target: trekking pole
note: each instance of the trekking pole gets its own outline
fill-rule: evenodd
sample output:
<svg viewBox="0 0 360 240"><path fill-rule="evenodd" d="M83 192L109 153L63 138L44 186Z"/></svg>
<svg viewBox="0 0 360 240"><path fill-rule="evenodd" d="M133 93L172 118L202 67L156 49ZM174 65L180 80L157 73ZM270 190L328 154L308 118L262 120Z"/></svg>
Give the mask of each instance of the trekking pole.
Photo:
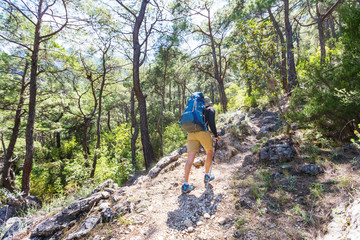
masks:
<svg viewBox="0 0 360 240"><path fill-rule="evenodd" d="M214 159L215 154L217 149L217 144L218 140L216 140L214 148L214 151L211 163L209 174L209 176L211 176L211 172ZM206 189L208 189L209 180L207 183Z"/></svg>

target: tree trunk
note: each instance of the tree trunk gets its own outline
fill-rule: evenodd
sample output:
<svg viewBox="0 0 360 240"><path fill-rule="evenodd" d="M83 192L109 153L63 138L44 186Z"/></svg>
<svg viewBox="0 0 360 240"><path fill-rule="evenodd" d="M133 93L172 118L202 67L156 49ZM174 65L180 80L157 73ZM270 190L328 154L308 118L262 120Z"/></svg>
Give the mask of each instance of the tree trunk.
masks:
<svg viewBox="0 0 360 240"><path fill-rule="evenodd" d="M294 54L293 49L294 49L292 37L292 28L290 23L289 14L289 0L284 0L285 20L286 41L287 53L288 73L288 77L289 91L290 91L295 87L299 85L297 79L296 71L295 66Z"/></svg>
<svg viewBox="0 0 360 240"><path fill-rule="evenodd" d="M18 136L20 127L21 121L22 110L24 102L24 94L26 87L26 76L29 63L27 62L26 61L25 67L22 78L20 94L20 98L17 106L12 133L7 149L4 149L5 153L4 164L3 168L2 177L3 186L11 192L13 192L15 188L15 183L14 179L11 178L11 167L12 163L14 160L12 159L14 152L14 150Z"/></svg>
<svg viewBox="0 0 360 240"><path fill-rule="evenodd" d="M214 74L215 78L218 83L219 88L220 100L223 110L224 113L227 112L227 98L225 93L224 82L221 76L220 67L221 64L218 64L217 59L215 43L215 41L212 34L210 20L210 15L208 21L210 36L212 53L214 68Z"/></svg>
<svg viewBox="0 0 360 240"><path fill-rule="evenodd" d="M185 110L186 100L186 80L184 80L184 84L183 87L182 91L183 89L182 96L182 107L183 111Z"/></svg>
<svg viewBox="0 0 360 240"><path fill-rule="evenodd" d="M110 110L108 110L107 113L107 122L108 130L111 132L112 131L110 121L111 123L110 118Z"/></svg>
<svg viewBox="0 0 360 240"><path fill-rule="evenodd" d="M335 29L335 26L334 21L332 17L330 17L329 20L329 26L330 24L332 38L336 39L336 41L338 40Z"/></svg>
<svg viewBox="0 0 360 240"><path fill-rule="evenodd" d="M324 28L322 18L319 14L317 20L318 28L319 38L321 53L320 62L322 65L325 61L326 54L325 43Z"/></svg>
<svg viewBox="0 0 360 240"><path fill-rule="evenodd" d="M178 102L179 116L183 115L182 114L182 110L181 99L181 95L180 84L177 84L178 94Z"/></svg>
<svg viewBox="0 0 360 240"><path fill-rule="evenodd" d="M171 82L170 80L169 87L169 107L168 108L170 112L172 109L172 89Z"/></svg>
<svg viewBox="0 0 360 240"><path fill-rule="evenodd" d="M139 131L139 127L136 119L135 104L135 100L134 91L132 88L131 95L131 107L130 114L132 123L131 128L131 135L132 133L131 142L132 161L132 164L135 169L137 167L136 160L136 142L138 137ZM134 129L134 133L133 131Z"/></svg>
<svg viewBox="0 0 360 240"><path fill-rule="evenodd" d="M34 128L36 109L37 80L38 57L39 53L40 45L40 32L42 21L40 17L42 13L42 8L43 0L40 0L38 7L38 15L39 17L35 29L33 48L32 52L31 61L30 86L30 93L28 111L28 119L26 129L26 151L24 163L23 167L22 182L22 191L24 197L29 196L30 190L30 178L33 164L34 142L33 135L34 137Z"/></svg>
<svg viewBox="0 0 360 240"><path fill-rule="evenodd" d="M133 81L135 94L138 102L138 106L140 113L140 122L141 138L146 169L150 169L151 164L154 159L154 155L152 147L150 140L148 129L148 125L146 105L146 100L141 89L140 80L140 74L139 72L140 68L140 64L141 46L139 42L139 31L145 15L146 6L149 0L143 0L141 6L139 14L136 18L133 34Z"/></svg>
<svg viewBox="0 0 360 240"><path fill-rule="evenodd" d="M281 67L282 79L282 83L283 89L287 92L289 92L289 90L287 78L287 74L286 57L286 45L284 37L282 31L281 31L278 23L273 15L271 11L271 8L268 8L268 11L269 15L274 27L275 28L280 39L281 45Z"/></svg>
<svg viewBox="0 0 360 240"><path fill-rule="evenodd" d="M164 155L163 148L163 141L162 130L162 126L160 126L160 123L162 123L163 113L165 106L165 99L166 81L167 72L168 60L168 52L171 47L168 47L166 52L165 63L165 67L163 77L163 82L161 94L162 100L161 104L161 108L157 124L157 129L160 139L160 155L162 156ZM170 102L171 104L171 100L170 98Z"/></svg>
<svg viewBox="0 0 360 240"><path fill-rule="evenodd" d="M90 154L89 151L89 149L87 145L87 134L91 119L85 116L83 119L84 121L83 132L83 136L82 143L84 159L88 159L88 155Z"/></svg>
<svg viewBox="0 0 360 240"><path fill-rule="evenodd" d="M97 128L97 141L94 156L92 170L90 175L90 179L94 177L97 163L98 155L98 150L100 149L101 137L101 124L102 104L102 97L104 89L106 78L107 69L106 68L106 55L110 46L110 44L108 48L107 46L104 52L103 50L102 63L102 67L103 69L101 85L98 100L98 109Z"/></svg>
<svg viewBox="0 0 360 240"><path fill-rule="evenodd" d="M211 90L211 101L214 102L215 102L215 99L214 86L212 82L210 86Z"/></svg>

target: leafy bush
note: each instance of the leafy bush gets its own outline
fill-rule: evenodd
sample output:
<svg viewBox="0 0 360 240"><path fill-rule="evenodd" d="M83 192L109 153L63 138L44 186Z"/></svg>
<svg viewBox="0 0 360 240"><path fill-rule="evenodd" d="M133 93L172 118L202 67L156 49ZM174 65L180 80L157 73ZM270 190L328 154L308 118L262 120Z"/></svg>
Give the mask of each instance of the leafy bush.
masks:
<svg viewBox="0 0 360 240"><path fill-rule="evenodd" d="M358 56L360 49L360 35L358 29L360 22L360 8L352 7L351 3L345 5L341 12L341 16L344 26L341 41L334 49L327 49L327 54L325 63L321 65L319 54L315 54L300 61L298 75L301 88L296 88L292 95L291 114L288 115L291 119L298 122L302 127L317 128L323 134L327 136L338 137L341 135L346 137L350 136L352 129L348 127L343 131L344 126L348 126L349 121L353 119L360 121L359 110L360 112L360 101L357 100L357 95L360 91L360 60Z"/></svg>
<svg viewBox="0 0 360 240"><path fill-rule="evenodd" d="M164 154L167 154L177 149L186 144L186 133L183 131L178 123L173 123L165 128L164 135Z"/></svg>
<svg viewBox="0 0 360 240"><path fill-rule="evenodd" d="M97 165L95 174L95 178L96 182L102 182L110 178L119 184L122 184L126 182L130 175L134 171L134 167L131 162L132 158L131 153L131 136L130 127L123 123L110 133L105 133L102 139L102 143L99 152L100 157L99 157ZM137 162L140 162L141 158L138 150L136 158Z"/></svg>
<svg viewBox="0 0 360 240"><path fill-rule="evenodd" d="M356 134L357 140L353 139L351 139L352 143L359 149L360 149L360 145L359 142L360 138L360 134L356 129L354 132L355 136ZM360 124L358 124L359 129L360 128Z"/></svg>
<svg viewBox="0 0 360 240"><path fill-rule="evenodd" d="M37 148L34 158L35 160L31 175L31 195L41 196L44 199L50 198L54 195L60 196L60 195L74 191L88 178L90 169L85 167L85 160L81 154L79 146L74 137L69 141L64 141L60 148L53 147L49 149L45 147Z"/></svg>

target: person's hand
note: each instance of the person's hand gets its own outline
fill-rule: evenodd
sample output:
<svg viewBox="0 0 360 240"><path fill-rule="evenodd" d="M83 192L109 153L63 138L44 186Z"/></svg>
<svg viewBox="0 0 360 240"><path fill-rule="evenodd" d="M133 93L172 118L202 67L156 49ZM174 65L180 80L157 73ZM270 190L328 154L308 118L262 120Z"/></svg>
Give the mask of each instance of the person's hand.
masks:
<svg viewBox="0 0 360 240"><path fill-rule="evenodd" d="M218 136L215 138L218 142L220 139L220 137Z"/></svg>

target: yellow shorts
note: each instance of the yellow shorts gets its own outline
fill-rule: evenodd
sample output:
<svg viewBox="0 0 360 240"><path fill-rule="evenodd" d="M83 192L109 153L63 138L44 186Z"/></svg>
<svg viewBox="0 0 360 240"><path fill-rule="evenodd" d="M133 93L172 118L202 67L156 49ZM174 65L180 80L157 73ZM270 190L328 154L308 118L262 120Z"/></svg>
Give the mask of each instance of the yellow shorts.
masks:
<svg viewBox="0 0 360 240"><path fill-rule="evenodd" d="M192 132L188 133L187 146L187 152L194 152L198 153L200 144L203 146L206 151L211 150L213 150L213 143L211 135L212 134L208 131L201 131L197 132Z"/></svg>

